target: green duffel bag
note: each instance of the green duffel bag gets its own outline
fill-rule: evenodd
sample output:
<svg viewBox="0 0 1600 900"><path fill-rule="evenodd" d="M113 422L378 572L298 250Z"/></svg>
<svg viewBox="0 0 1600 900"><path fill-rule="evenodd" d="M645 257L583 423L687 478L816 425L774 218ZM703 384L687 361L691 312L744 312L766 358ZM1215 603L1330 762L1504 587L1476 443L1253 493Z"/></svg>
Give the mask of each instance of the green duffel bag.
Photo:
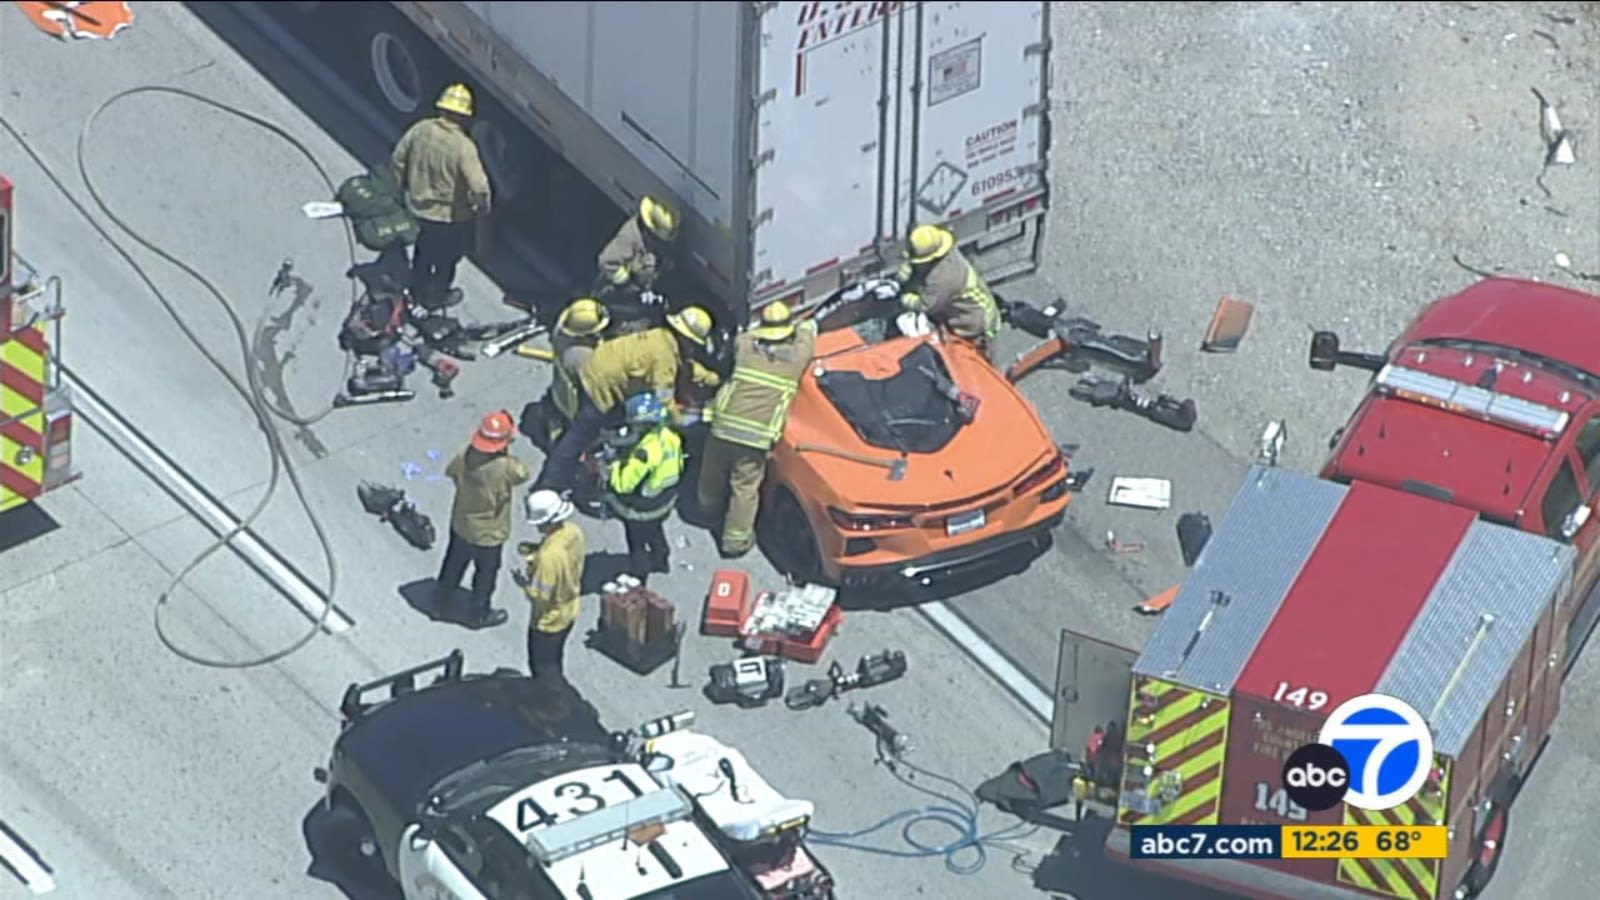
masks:
<svg viewBox="0 0 1600 900"><path fill-rule="evenodd" d="M370 172L348 178L337 189L335 199L340 203L348 217L354 220L385 217L404 210L403 197L397 185L379 168Z"/></svg>
<svg viewBox="0 0 1600 900"><path fill-rule="evenodd" d="M352 217L351 222L357 240L364 247L375 252L381 252L394 244L409 245L416 241L420 233L420 226L414 217L404 208L399 208L385 214L363 218Z"/></svg>

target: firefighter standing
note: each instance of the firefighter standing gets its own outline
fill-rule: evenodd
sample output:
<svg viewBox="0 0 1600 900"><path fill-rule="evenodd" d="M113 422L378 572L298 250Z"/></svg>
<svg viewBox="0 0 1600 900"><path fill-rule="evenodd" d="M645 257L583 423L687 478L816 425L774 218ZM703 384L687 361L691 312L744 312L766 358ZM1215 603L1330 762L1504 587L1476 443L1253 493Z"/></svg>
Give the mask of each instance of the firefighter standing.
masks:
<svg viewBox="0 0 1600 900"><path fill-rule="evenodd" d="M640 201L637 214L628 219L599 253L597 263L599 274L597 289L615 312L619 331L638 330L658 323L657 313L661 302L653 293L657 277L670 263L668 251L677 234L678 218L673 209L646 195Z"/></svg>
<svg viewBox="0 0 1600 900"><path fill-rule="evenodd" d="M440 308L460 302L461 294L453 285L458 265L475 239L475 220L490 211L491 188L477 148L467 129L473 113L473 95L464 84L451 84L443 90L435 105L439 115L416 122L407 130L393 150L390 166L404 193L409 210L419 222L420 234L413 250L411 290L415 301L426 308Z"/></svg>
<svg viewBox="0 0 1600 900"><path fill-rule="evenodd" d="M627 402L627 420L635 440L625 456L610 461L607 471L605 506L623 522L628 550L631 574L644 585L651 572L670 572L670 555L663 524L673 509L684 467L684 456L681 437L668 423L669 409L656 394L645 392L632 396Z"/></svg>
<svg viewBox="0 0 1600 900"><path fill-rule="evenodd" d="M575 486L580 456L594 444L608 419L614 419L627 398L641 391L651 391L668 403L675 393L680 370L687 360L692 380L699 385L716 385L718 375L692 358L685 360L684 342L704 346L714 325L708 312L698 307L691 307L666 317L667 326L621 335L601 342L579 372L578 411L548 455L535 486L564 491Z"/></svg>
<svg viewBox="0 0 1600 900"><path fill-rule="evenodd" d="M902 285L901 301L907 311L923 313L936 326L945 332L973 343L992 361L993 344L1002 321L997 301L977 271L956 248L955 236L946 229L930 224L914 228L907 241L906 258L896 276Z"/></svg>
<svg viewBox="0 0 1600 900"><path fill-rule="evenodd" d="M552 491L536 490L529 494L526 503L528 522L539 530L539 539L519 545L526 566L513 575L532 605L527 643L529 670L532 677L551 677L564 680L564 648L578 616L581 585L587 550L586 538L579 526L571 520L574 508L572 503Z"/></svg>
<svg viewBox="0 0 1600 900"><path fill-rule="evenodd" d="M579 373L595 351L602 333L610 323L609 311L593 298L580 298L567 306L559 316L552 340L552 349L555 354L552 383L549 396L559 427L548 427L544 430L553 442L576 417L580 403Z"/></svg>
<svg viewBox="0 0 1600 900"><path fill-rule="evenodd" d="M697 501L703 514L714 516L724 501L728 502L719 537L721 552L728 557L742 556L752 548L761 487L769 453L782 434L790 404L798 390L798 383L815 350L816 330L814 321L798 328L788 305L779 301L762 308L759 323L736 339L733 373L714 399L710 412L710 431L704 447L697 489Z"/></svg>
<svg viewBox="0 0 1600 900"><path fill-rule="evenodd" d="M449 609L469 563L473 566L472 605L465 625L475 628L494 627L506 621L507 612L492 607L492 597L502 560L503 546L510 536L512 504L516 488L532 477L527 465L507 452L514 438L514 424L508 411L487 414L469 445L449 461L444 472L455 485L449 541L436 583L435 609Z"/></svg>

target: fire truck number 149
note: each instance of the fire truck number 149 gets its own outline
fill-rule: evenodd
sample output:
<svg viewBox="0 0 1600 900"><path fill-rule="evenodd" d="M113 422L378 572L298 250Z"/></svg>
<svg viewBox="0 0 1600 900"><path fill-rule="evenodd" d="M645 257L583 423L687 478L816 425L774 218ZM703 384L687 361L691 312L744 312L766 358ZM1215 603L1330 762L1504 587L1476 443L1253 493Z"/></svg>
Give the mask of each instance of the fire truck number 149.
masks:
<svg viewBox="0 0 1600 900"><path fill-rule="evenodd" d="M1330 698L1326 692L1311 689L1305 686L1294 687L1288 682L1279 682L1273 695L1273 701L1311 710L1319 710L1327 705Z"/></svg>
<svg viewBox="0 0 1600 900"><path fill-rule="evenodd" d="M1255 810L1263 812L1272 812L1280 817L1296 821L1305 821L1307 817L1307 810L1289 800L1285 789L1280 787L1275 790L1266 782L1257 782L1255 794Z"/></svg>

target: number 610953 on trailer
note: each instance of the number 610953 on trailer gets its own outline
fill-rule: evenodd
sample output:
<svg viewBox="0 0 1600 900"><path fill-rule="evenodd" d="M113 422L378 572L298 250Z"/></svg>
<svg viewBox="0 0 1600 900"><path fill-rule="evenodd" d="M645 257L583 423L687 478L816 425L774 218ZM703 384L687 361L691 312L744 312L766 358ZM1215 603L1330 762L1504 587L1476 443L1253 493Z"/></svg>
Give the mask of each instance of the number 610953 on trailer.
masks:
<svg viewBox="0 0 1600 900"><path fill-rule="evenodd" d="M327 769L315 773L328 789L321 843L348 879L364 883L396 881L406 900L833 900L833 879L803 844L813 804L784 797L747 764L741 753L689 728L693 715L679 714L625 733L604 729L593 706L562 681L529 679L508 669L485 675L466 674L460 650L449 656L365 685L350 685L341 704L342 728Z"/></svg>

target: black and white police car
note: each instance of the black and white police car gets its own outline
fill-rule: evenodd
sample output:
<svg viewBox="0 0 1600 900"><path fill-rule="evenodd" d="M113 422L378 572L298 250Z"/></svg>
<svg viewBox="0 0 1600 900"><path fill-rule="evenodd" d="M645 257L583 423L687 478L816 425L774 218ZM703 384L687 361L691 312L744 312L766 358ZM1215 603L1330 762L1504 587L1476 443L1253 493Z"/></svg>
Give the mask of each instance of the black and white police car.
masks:
<svg viewBox="0 0 1600 900"><path fill-rule="evenodd" d="M467 675L460 650L449 656L346 691L341 704L342 727L327 769L315 773L327 787L326 840L359 877L397 882L404 900L834 900L832 877L803 844L813 804L783 797L749 766L739 752L689 728L692 712L665 718L630 732L607 731L593 706L562 680L533 680L510 670Z"/></svg>

